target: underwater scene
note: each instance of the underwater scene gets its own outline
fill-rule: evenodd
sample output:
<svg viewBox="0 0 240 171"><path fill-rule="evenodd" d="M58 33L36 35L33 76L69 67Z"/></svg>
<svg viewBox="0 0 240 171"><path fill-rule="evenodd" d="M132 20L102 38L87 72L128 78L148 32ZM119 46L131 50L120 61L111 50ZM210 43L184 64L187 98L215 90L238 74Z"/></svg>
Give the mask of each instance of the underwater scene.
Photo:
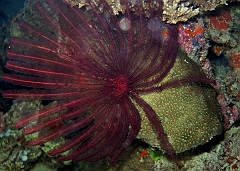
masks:
<svg viewBox="0 0 240 171"><path fill-rule="evenodd" d="M0 0L0 94L0 171L222 171L240 171L240 16L240 0L234 0L43 0Z"/></svg>

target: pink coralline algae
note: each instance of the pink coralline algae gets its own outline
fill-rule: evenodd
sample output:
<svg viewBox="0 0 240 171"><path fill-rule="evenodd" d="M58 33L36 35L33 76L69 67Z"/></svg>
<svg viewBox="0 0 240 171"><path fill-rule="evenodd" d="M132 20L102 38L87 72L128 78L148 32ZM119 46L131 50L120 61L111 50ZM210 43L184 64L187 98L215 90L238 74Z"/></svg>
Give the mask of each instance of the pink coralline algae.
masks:
<svg viewBox="0 0 240 171"><path fill-rule="evenodd" d="M178 27L178 42L185 52L189 54L190 53L198 53L195 51L204 51L207 49L206 45L206 41L204 35L204 25L202 19L199 19L198 22L187 24L180 24Z"/></svg>

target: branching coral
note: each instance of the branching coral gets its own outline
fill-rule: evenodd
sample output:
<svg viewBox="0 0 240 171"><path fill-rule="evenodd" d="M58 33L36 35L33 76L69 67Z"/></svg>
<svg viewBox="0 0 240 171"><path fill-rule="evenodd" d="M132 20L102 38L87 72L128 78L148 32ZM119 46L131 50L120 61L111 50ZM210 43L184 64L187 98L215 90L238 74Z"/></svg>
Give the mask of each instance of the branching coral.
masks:
<svg viewBox="0 0 240 171"><path fill-rule="evenodd" d="M175 24L180 21L186 21L192 17L200 13L200 11L205 11L214 10L217 6L222 4L227 5L227 4L226 0L191 0L187 1L175 0L163 0L163 21L165 21L169 23ZM133 11L136 11L135 7L137 6L141 6L147 16L152 12L149 12L153 9L154 9L155 4L157 7L160 1L158 0L131 0L133 1L128 1L131 6ZM124 4L122 0L106 0L106 1L111 7L115 14L119 14L119 12L124 12L125 6L124 8ZM88 3L84 0L66 0L73 5L76 5L80 7L87 5L88 7ZM101 7L101 3L99 3L99 0L94 0L93 2Z"/></svg>

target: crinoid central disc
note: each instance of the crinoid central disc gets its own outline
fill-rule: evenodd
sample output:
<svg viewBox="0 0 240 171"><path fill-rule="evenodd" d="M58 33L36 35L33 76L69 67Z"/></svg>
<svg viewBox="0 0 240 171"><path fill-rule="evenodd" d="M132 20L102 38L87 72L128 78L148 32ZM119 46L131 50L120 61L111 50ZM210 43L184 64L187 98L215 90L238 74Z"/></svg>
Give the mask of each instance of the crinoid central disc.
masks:
<svg viewBox="0 0 240 171"><path fill-rule="evenodd" d="M114 95L117 96L121 96L127 92L128 90L128 80L125 76L121 75L118 75L118 76L110 80L111 83L110 84L112 90Z"/></svg>

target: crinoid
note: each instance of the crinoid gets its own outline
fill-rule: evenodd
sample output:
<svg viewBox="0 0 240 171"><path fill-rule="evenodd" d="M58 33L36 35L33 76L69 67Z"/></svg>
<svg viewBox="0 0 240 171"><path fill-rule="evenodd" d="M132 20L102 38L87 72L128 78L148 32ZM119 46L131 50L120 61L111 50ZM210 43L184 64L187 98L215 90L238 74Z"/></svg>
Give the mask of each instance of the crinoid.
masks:
<svg viewBox="0 0 240 171"><path fill-rule="evenodd" d="M136 137L140 131L142 119L139 112L144 113L156 133L162 149L176 161L175 150L169 141L157 114L141 95L154 92L160 94L162 90L172 87L182 86L186 83L207 84L215 82L200 75L180 79L176 77L169 81L161 83L174 65L177 55L177 30L175 26L167 25L161 22L162 4L160 0L152 4L148 12L148 19L145 15L142 4L129 4L127 0L122 1L124 11L117 16L106 1L100 0L97 4L90 0L86 1L87 6L80 9L59 0L46 0L46 4L36 3L34 6L42 20L34 24L22 21L17 24L21 32L19 37L13 36L9 41L10 46L7 52L8 60L6 65L8 69L15 72L11 74L4 74L3 79L14 84L29 87L23 90L9 90L3 92L4 97L34 100L52 100L56 102L34 112L20 117L15 123L16 128L23 128L23 134L30 134L38 132L38 138L29 141L29 145L38 145L65 135L72 134L57 147L48 152L53 156L60 154L59 159L64 160L73 159L77 161L83 160L90 161L95 161L110 157L112 163L116 162L125 148L127 148Z"/></svg>

